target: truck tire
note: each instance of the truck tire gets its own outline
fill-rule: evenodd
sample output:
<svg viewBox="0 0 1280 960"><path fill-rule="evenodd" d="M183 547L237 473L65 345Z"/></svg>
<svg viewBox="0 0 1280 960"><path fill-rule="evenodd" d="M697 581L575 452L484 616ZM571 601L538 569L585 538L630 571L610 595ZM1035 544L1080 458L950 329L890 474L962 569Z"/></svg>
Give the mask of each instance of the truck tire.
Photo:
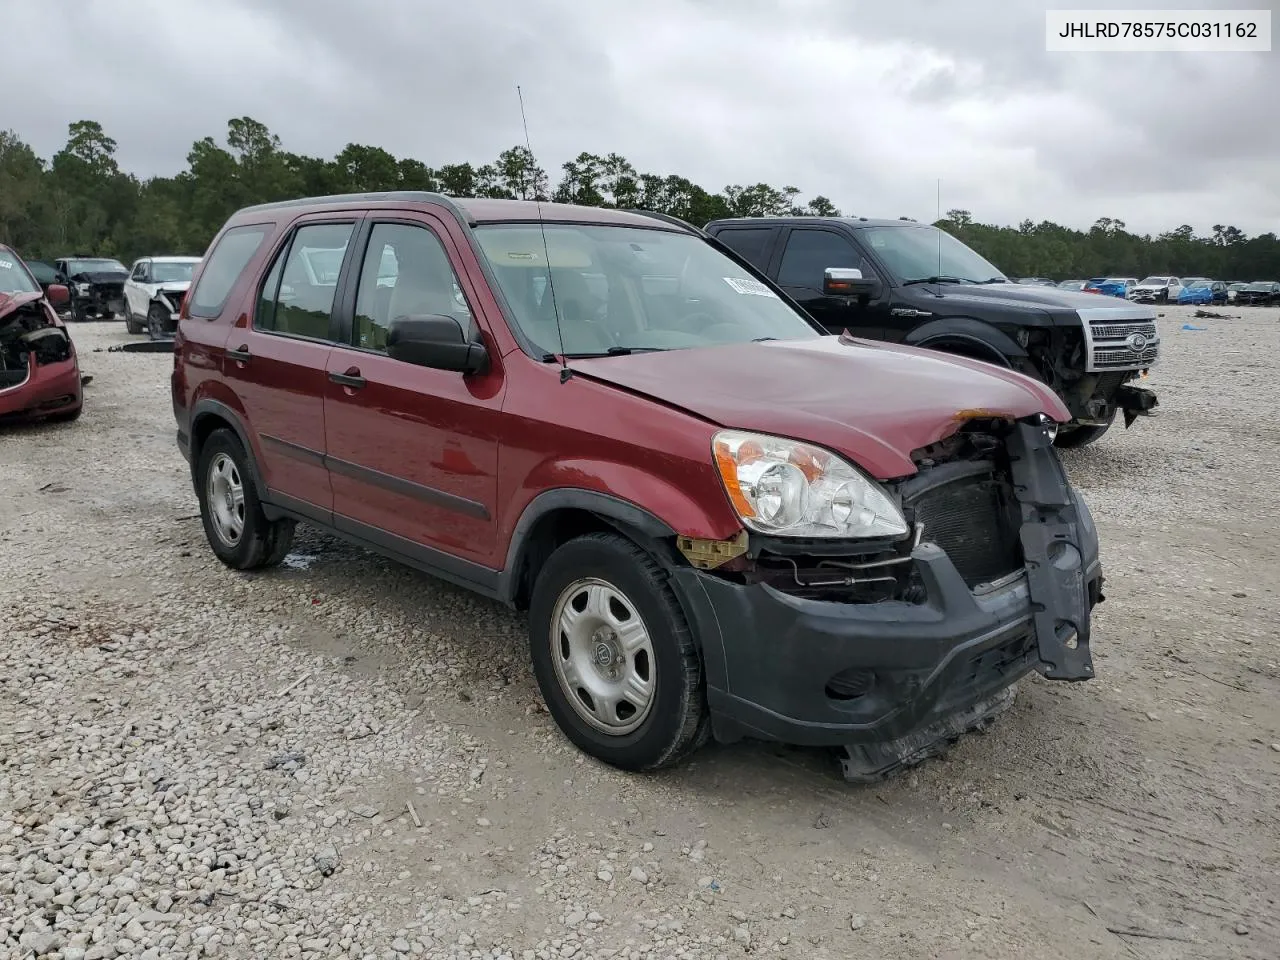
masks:
<svg viewBox="0 0 1280 960"><path fill-rule="evenodd" d="M584 752L608 764L626 770L652 770L678 763L705 742L710 732L702 664L687 621L657 561L631 541L615 533L593 533L573 539L559 547L544 564L534 584L529 611L530 648L534 673L549 711L566 737Z"/></svg>
<svg viewBox="0 0 1280 960"><path fill-rule="evenodd" d="M1080 426L1070 430L1060 429L1054 441L1056 447L1063 449L1069 449L1080 448L1092 444L1106 434L1113 424L1109 423L1101 426L1090 425Z"/></svg>
<svg viewBox="0 0 1280 960"><path fill-rule="evenodd" d="M141 334L144 330L143 326L137 320L126 300L124 313L127 332L134 335Z"/></svg>
<svg viewBox="0 0 1280 960"><path fill-rule="evenodd" d="M237 436L231 429L222 428L213 432L201 446L196 471L196 485L201 517L207 538L214 553L225 565L238 570L258 569L279 564L291 547L296 524L292 519L270 520L266 517L258 497L253 464Z"/></svg>

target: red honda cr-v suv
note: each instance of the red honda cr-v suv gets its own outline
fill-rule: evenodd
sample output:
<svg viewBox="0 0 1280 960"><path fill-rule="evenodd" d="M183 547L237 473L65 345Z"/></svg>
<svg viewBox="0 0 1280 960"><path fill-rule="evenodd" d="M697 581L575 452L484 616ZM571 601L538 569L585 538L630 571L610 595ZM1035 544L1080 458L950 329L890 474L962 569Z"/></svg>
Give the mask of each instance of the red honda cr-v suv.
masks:
<svg viewBox="0 0 1280 960"><path fill-rule="evenodd" d="M529 612L531 656L549 710L569 738L591 754L626 769L652 768L678 760L711 735L726 742L748 736L844 748L846 776L863 779L887 774L999 710L1016 680L1034 668L1056 680L1090 677L1089 617L1101 580L1096 530L1058 461L1046 425L1069 416L1050 390L1032 379L978 361L824 334L791 299L730 250L689 225L659 215L518 201L457 200L417 192L329 197L246 208L230 218L205 255L179 319L172 384L173 407L212 550L239 570L279 563L300 520ZM847 295L841 272L812 266L832 297Z"/></svg>

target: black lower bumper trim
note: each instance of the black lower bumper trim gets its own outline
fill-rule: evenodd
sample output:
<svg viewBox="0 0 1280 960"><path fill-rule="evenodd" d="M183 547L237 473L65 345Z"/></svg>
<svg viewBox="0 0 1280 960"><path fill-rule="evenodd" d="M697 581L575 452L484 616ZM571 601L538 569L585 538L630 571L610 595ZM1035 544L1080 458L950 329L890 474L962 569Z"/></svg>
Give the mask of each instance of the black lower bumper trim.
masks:
<svg viewBox="0 0 1280 960"><path fill-rule="evenodd" d="M1150 411L1158 405L1158 400L1155 393L1148 389L1127 384L1117 387L1115 403L1123 412L1126 429L1140 416L1150 415Z"/></svg>
<svg viewBox="0 0 1280 960"><path fill-rule="evenodd" d="M885 780L908 768L943 754L965 734L984 731L988 725L1012 706L1016 695L1016 686L1010 685L992 696L961 709L913 733L881 743L848 745L841 748L840 763L845 780L856 783L871 783Z"/></svg>

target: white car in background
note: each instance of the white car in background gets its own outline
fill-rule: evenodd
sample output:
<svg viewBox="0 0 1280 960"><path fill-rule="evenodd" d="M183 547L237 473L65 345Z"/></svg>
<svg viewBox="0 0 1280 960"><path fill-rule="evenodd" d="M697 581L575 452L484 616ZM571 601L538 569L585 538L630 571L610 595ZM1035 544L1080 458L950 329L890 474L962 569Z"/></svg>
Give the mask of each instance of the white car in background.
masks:
<svg viewBox="0 0 1280 960"><path fill-rule="evenodd" d="M1184 286L1183 281L1177 277L1167 276L1149 276L1136 285L1128 294L1128 298L1139 302L1156 303L1177 303L1179 295L1183 292Z"/></svg>
<svg viewBox="0 0 1280 960"><path fill-rule="evenodd" d="M132 266L129 277L124 286L125 304L124 308L127 330L134 334L146 332L152 340L171 337L175 331L182 298L190 286L194 268L200 261L199 257L179 256L155 256L138 259Z"/></svg>

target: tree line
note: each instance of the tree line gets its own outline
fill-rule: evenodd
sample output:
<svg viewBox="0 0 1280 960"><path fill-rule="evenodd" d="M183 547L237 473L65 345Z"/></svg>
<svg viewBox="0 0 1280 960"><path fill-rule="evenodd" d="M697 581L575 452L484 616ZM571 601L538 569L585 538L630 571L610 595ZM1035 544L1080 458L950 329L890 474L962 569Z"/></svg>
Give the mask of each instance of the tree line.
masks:
<svg viewBox="0 0 1280 960"><path fill-rule="evenodd" d="M331 160L290 153L263 123L245 116L230 120L222 144L209 136L192 144L185 169L171 177L139 178L119 168L116 143L95 120L71 122L66 144L47 162L12 131L0 131L0 239L33 259L80 253L116 257L126 262L147 254L200 254L229 215L245 205L306 196L385 190L426 190L449 195L548 200L663 212L700 226L723 217L779 215L836 216L841 213L827 197L818 195L804 202L796 186L730 185L714 193L682 176L640 172L622 155L583 153L562 165L557 183L523 145L505 150L492 162L477 166L467 162L432 167L415 158L398 158L380 147L350 143ZM1129 233L1123 220L1103 217L1085 232L1046 221L1007 226L977 223L968 210L950 210L936 225L962 239L1010 276L1043 276L1058 279L1157 274L1202 275L1231 281L1280 278L1280 240L1273 232L1251 237L1232 225L1215 225L1211 236L1198 236L1189 224L1156 236ZM888 211L858 210L858 215L885 216Z"/></svg>

